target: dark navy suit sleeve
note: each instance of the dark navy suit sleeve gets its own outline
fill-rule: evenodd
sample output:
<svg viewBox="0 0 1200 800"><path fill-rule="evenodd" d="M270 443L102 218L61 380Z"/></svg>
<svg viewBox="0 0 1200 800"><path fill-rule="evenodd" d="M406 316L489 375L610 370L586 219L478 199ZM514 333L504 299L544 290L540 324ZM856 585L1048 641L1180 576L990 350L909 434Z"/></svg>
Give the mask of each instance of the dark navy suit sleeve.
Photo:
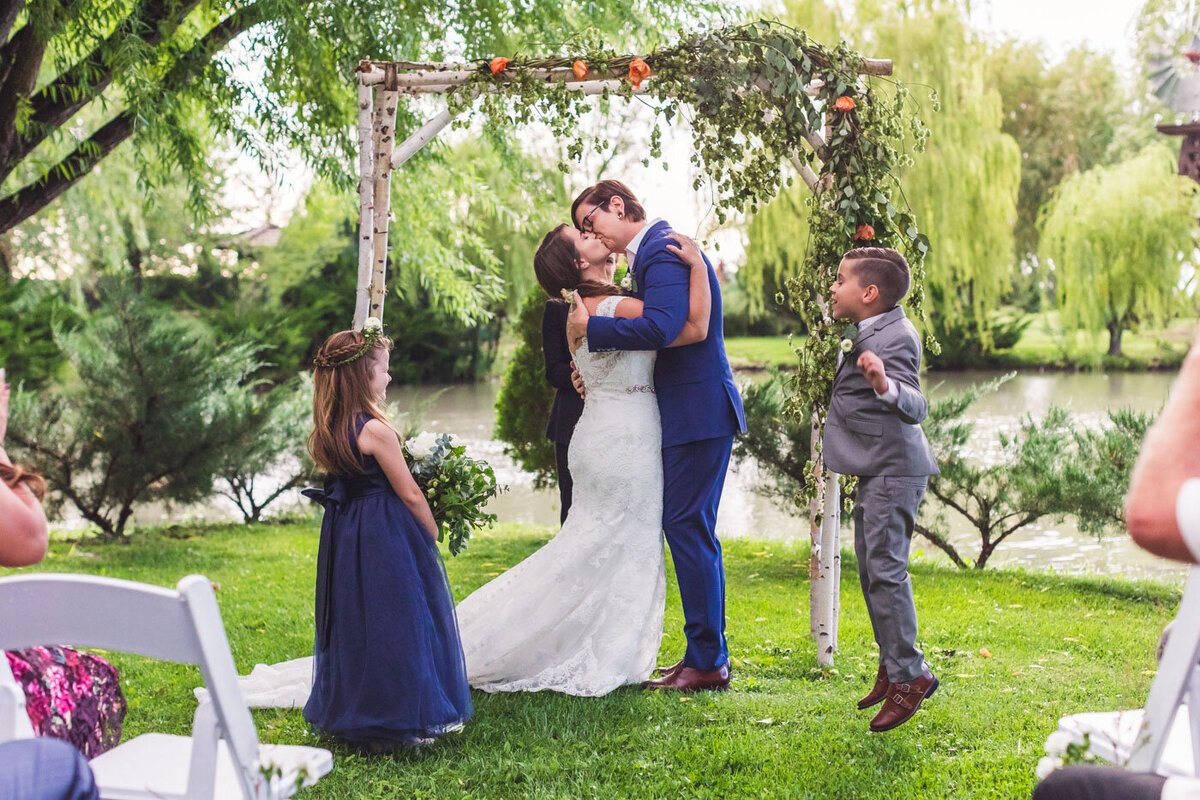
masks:
<svg viewBox="0 0 1200 800"><path fill-rule="evenodd" d="M928 412L927 401L920 389L919 376L921 356L920 341L911 336L903 334L895 337L878 352L889 380L894 381L899 393L896 402L896 411L903 422L914 425L922 423Z"/></svg>
<svg viewBox="0 0 1200 800"><path fill-rule="evenodd" d="M546 378L549 384L558 389L573 390L571 361L573 357L569 349L565 331L568 305L551 300L546 303L542 324L542 339Z"/></svg>
<svg viewBox="0 0 1200 800"><path fill-rule="evenodd" d="M642 316L634 319L624 319L594 316L590 318L587 331L589 349L596 351L611 350L658 350L666 348L680 335L688 318L690 270L683 261L666 249L662 239L652 245L653 251L638 255L648 260L641 270L645 287Z"/></svg>

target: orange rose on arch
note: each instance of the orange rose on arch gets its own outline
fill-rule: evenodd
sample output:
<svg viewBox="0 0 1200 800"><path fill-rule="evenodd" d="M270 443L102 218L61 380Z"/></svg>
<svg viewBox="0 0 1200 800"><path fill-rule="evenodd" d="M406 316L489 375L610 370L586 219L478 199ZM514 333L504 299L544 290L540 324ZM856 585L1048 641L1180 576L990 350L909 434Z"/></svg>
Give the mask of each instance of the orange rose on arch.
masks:
<svg viewBox="0 0 1200 800"><path fill-rule="evenodd" d="M645 61L639 57L634 59L629 66L629 79L635 89L640 88L641 82L651 75L651 70Z"/></svg>
<svg viewBox="0 0 1200 800"><path fill-rule="evenodd" d="M847 112L851 110L855 107L855 103L853 99L847 96L840 96L835 101L833 105L835 109L841 112Z"/></svg>
<svg viewBox="0 0 1200 800"><path fill-rule="evenodd" d="M875 234L873 227L868 224L863 224L856 227L855 239L863 241L868 241L873 239Z"/></svg>
<svg viewBox="0 0 1200 800"><path fill-rule="evenodd" d="M587 64L581 60L576 60L573 64L572 69L577 79L581 81L585 80L588 72Z"/></svg>
<svg viewBox="0 0 1200 800"><path fill-rule="evenodd" d="M507 69L509 59L504 57L496 57L491 60L489 67L492 74L496 75Z"/></svg>

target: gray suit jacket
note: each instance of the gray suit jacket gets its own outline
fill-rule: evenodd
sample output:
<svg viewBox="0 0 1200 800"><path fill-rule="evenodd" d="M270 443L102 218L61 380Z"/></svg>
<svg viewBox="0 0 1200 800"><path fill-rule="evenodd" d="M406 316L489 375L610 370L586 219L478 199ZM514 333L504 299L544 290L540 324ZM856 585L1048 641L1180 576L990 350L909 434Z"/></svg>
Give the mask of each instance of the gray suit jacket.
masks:
<svg viewBox="0 0 1200 800"><path fill-rule="evenodd" d="M922 351L919 335L900 306L883 314L856 342L852 351L843 357L835 375L823 446L824 463L836 473L859 476L926 476L940 473L933 452L920 426L928 411L927 402L920 389L919 374ZM858 368L857 361L863 351L872 351L882 359L887 376L900 392L893 406L876 397L874 390Z"/></svg>

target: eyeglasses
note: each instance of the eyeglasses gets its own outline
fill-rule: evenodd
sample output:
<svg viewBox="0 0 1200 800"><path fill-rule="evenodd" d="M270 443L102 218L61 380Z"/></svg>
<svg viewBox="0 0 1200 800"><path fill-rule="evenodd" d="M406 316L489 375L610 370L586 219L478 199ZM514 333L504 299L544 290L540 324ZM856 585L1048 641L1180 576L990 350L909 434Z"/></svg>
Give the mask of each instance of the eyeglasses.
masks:
<svg viewBox="0 0 1200 800"><path fill-rule="evenodd" d="M596 206L584 216L579 225L580 230L585 233L593 233L593 229L590 223L591 216L608 204L606 203Z"/></svg>

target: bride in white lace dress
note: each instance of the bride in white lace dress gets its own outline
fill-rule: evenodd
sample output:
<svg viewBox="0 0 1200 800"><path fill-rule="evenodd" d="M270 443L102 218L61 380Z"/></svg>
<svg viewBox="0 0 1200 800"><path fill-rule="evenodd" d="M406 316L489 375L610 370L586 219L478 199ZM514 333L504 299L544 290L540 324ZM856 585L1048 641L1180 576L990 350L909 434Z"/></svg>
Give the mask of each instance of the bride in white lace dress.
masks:
<svg viewBox="0 0 1200 800"><path fill-rule="evenodd" d="M653 381L654 351L589 352L586 338L573 345L575 364L586 387L585 405L570 441L568 461L574 484L571 508L559 533L542 548L462 601L457 610L470 685L490 692L552 690L580 696L601 696L620 686L645 680L653 670L661 639L665 597L665 570L661 527L662 505L661 425ZM607 249L567 225L548 233L534 261L539 282L552 298L566 289L576 291L594 316L640 317L642 301L617 293L604 269ZM707 329L710 301L706 268L694 243L686 239L680 252L694 266L689 321L675 345L697 342Z"/></svg>
<svg viewBox="0 0 1200 800"><path fill-rule="evenodd" d="M585 406L570 442L568 461L574 484L572 505L560 532L543 547L463 600L456 608L470 685L489 692L551 690L581 696L601 696L620 686L645 680L653 670L661 639L665 599L665 570L661 523L663 491L660 418L653 383L654 351L589 352L586 339L571 344L576 365L586 387ZM613 284L605 246L564 224L547 234L534 261L539 282L551 297L560 297L563 290L576 291L594 316L640 317L642 301L623 295ZM261 664L239 682L248 705L256 707L303 707L311 685L311 657L270 665ZM673 347L702 340L707 330L711 299L705 263L694 241L676 234L679 254L691 269L689 319Z"/></svg>

